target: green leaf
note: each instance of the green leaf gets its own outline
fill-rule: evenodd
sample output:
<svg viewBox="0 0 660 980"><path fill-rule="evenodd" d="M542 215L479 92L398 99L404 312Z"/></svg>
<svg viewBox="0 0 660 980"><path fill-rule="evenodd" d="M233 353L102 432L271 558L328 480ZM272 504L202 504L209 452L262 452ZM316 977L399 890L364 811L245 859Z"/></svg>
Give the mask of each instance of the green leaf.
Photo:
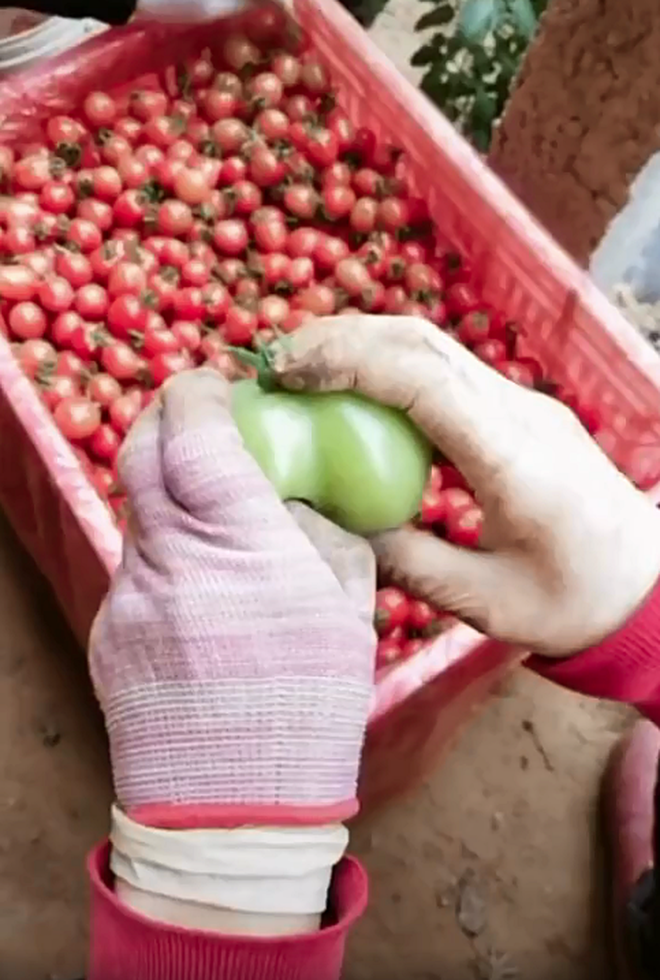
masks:
<svg viewBox="0 0 660 980"><path fill-rule="evenodd" d="M472 141L476 149L483 153L484 153L489 149L492 134L490 129L479 128L472 131Z"/></svg>
<svg viewBox="0 0 660 980"><path fill-rule="evenodd" d="M534 9L530 0L510 0L510 16L518 32L528 41L532 39L536 31L537 25L537 19Z"/></svg>
<svg viewBox="0 0 660 980"><path fill-rule="evenodd" d="M419 19L416 23L414 29L417 31L421 31L431 27L440 26L448 24L454 19L455 13L454 9L450 3L442 3L434 9L423 15Z"/></svg>
<svg viewBox="0 0 660 980"><path fill-rule="evenodd" d="M486 91L483 86L479 86L476 91L471 114L471 119L475 128L489 128L497 115L497 106L496 101L492 94Z"/></svg>
<svg viewBox="0 0 660 980"><path fill-rule="evenodd" d="M486 35L495 29L503 16L503 7L502 0L464 0L458 15L458 29L466 40L473 43L482 41Z"/></svg>
<svg viewBox="0 0 660 980"><path fill-rule="evenodd" d="M421 67L432 64L439 60L439 46L434 40L422 46L418 51L414 53L410 60L411 65L417 67Z"/></svg>

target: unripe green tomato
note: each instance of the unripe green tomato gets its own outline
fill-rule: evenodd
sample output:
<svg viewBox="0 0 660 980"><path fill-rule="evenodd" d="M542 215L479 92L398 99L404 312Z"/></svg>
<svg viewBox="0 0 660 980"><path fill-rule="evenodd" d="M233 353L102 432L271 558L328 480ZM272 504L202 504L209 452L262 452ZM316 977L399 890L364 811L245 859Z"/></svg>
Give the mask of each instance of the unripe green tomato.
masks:
<svg viewBox="0 0 660 980"><path fill-rule="evenodd" d="M418 511L431 464L431 448L425 437L403 413L352 393L307 394L263 390L254 380L235 382L232 393L232 414L246 446L283 500L295 499L305 501L347 530L366 535L396 527L411 519Z"/></svg>

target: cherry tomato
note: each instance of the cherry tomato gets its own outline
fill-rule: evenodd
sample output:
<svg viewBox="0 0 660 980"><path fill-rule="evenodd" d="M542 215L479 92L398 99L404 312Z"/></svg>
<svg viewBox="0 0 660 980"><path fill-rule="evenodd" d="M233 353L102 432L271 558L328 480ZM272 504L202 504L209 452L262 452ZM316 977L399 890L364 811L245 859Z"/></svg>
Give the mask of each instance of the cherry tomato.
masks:
<svg viewBox="0 0 660 980"><path fill-rule="evenodd" d="M368 234L373 231L376 225L378 210L378 202L374 199L370 197L362 197L357 200L350 213L349 222L352 229L360 234Z"/></svg>
<svg viewBox="0 0 660 980"><path fill-rule="evenodd" d="M122 179L117 168L105 165L97 168L93 171L92 178L92 186L94 195L100 200L110 202L114 201L122 191L123 187ZM131 157L126 160L132 160L135 159Z"/></svg>
<svg viewBox="0 0 660 980"><path fill-rule="evenodd" d="M289 254L294 257L302 257L300 256L312 257L315 253L317 246L323 235L318 229L309 227L303 227L292 230L288 236L286 244L286 249Z"/></svg>
<svg viewBox="0 0 660 980"><path fill-rule="evenodd" d="M100 407L84 396L79 395L63 399L56 407L53 414L54 419L63 435L68 439L78 441L89 438L101 424L101 414Z"/></svg>
<svg viewBox="0 0 660 980"><path fill-rule="evenodd" d="M76 213L77 217L90 222L95 225L102 231L107 231L113 226L113 210L111 206L108 202L99 200L95 198L87 198L79 202Z"/></svg>
<svg viewBox="0 0 660 980"><path fill-rule="evenodd" d="M201 330L197 324L188 320L179 319L174 321L171 326L171 331L177 339L180 348L184 348L188 350L192 353L197 351L200 347L202 340Z"/></svg>
<svg viewBox="0 0 660 980"><path fill-rule="evenodd" d="M142 267L135 262L122 260L114 264L108 276L108 292L112 297L127 293L139 296L145 289L147 285L147 277Z"/></svg>
<svg viewBox="0 0 660 980"><path fill-rule="evenodd" d="M177 237L185 234L193 225L193 216L189 206L185 202L172 199L163 202L158 209L157 216L157 229L162 234Z"/></svg>
<svg viewBox="0 0 660 980"><path fill-rule="evenodd" d="M401 641L395 637L383 637L378 642L376 650L376 660L375 665L377 670L383 669L401 660L403 656L403 647Z"/></svg>
<svg viewBox="0 0 660 980"><path fill-rule="evenodd" d="M507 351L505 343L501 340L497 339L489 339L476 344L474 348L474 353L485 362L490 365L495 365L499 362L505 361L507 357ZM473 314L478 316L480 314Z"/></svg>
<svg viewBox="0 0 660 980"><path fill-rule="evenodd" d="M105 371L121 382L135 380L143 369L145 363L127 344L117 341L103 347L101 351L101 364Z"/></svg>
<svg viewBox="0 0 660 980"><path fill-rule="evenodd" d="M81 252L86 253L90 252L98 248L102 243L102 236L100 228L92 221L82 218L75 218L70 223L66 235L66 239L69 244L78 248Z"/></svg>
<svg viewBox="0 0 660 980"><path fill-rule="evenodd" d="M327 316L331 315L335 312L336 304L336 298L335 293L332 288L324 284L317 283L312 285L299 293L294 297L293 302L294 308L307 310L316 316Z"/></svg>
<svg viewBox="0 0 660 980"><path fill-rule="evenodd" d="M129 293L125 293L118 296L111 302L107 312L107 319L108 327L113 336L125 340L129 339L133 332L142 332L146 324L148 310L139 297Z"/></svg>
<svg viewBox="0 0 660 980"><path fill-rule="evenodd" d="M258 319L255 311L244 306L235 304L229 308L222 329L223 336L230 345L248 345L252 341L258 326Z"/></svg>
<svg viewBox="0 0 660 980"><path fill-rule="evenodd" d="M470 548L478 547L483 525L483 511L475 503L461 507L448 509L447 515L445 519L445 527L448 540L457 545Z"/></svg>
<svg viewBox="0 0 660 980"><path fill-rule="evenodd" d="M283 200L284 205L288 211L296 217L305 220L310 220L316 215L319 205L319 197L315 189L309 185L305 184L293 184L285 189Z"/></svg>
<svg viewBox="0 0 660 980"><path fill-rule="evenodd" d="M104 128L110 127L114 123L117 113L116 105L113 99L105 93L100 91L96 91L88 94L83 103L83 111L90 124L95 127Z"/></svg>
<svg viewBox="0 0 660 980"><path fill-rule="evenodd" d="M70 283L66 278L59 276L51 276L40 285L38 294L41 305L50 312L61 313L69 309L74 301L74 291Z"/></svg>
<svg viewBox="0 0 660 980"><path fill-rule="evenodd" d="M278 252L283 251L286 246L288 236L288 232L286 226L282 221L276 220L266 220L257 222L254 226L254 238L257 245L260 249L266 252Z"/></svg>
<svg viewBox="0 0 660 980"><path fill-rule="evenodd" d="M114 219L120 226L128 228L133 228L142 222L147 213L148 203L142 191L137 189L129 189L122 192L114 203L113 209Z"/></svg>
<svg viewBox="0 0 660 980"><path fill-rule="evenodd" d="M467 283L459 282L450 285L445 292L445 301L449 315L453 317L461 317L478 309L481 305L479 299L470 286Z"/></svg>
<svg viewBox="0 0 660 980"><path fill-rule="evenodd" d="M80 389L78 384L72 377L47 373L43 379L38 378L41 389L41 395L44 402L52 412L57 405L65 399L80 395ZM31 377L36 377L28 372L22 360L23 350L18 356L24 371ZM26 344L38 342L36 341L26 341Z"/></svg>
<svg viewBox="0 0 660 980"><path fill-rule="evenodd" d="M249 237L244 223L237 219L226 219L216 223L213 230L213 240L218 250L225 255L236 256L244 252L247 247L249 241Z"/></svg>
<svg viewBox="0 0 660 980"><path fill-rule="evenodd" d="M167 97L162 91L144 90L137 90L131 93L130 100L130 110L139 120L146 121L150 118L163 115L167 110L167 106L168 102Z"/></svg>
<svg viewBox="0 0 660 980"><path fill-rule="evenodd" d="M110 463L114 462L116 458L121 444L121 440L119 435L113 426L107 423L101 423L94 431L91 436L88 443L89 451L97 458Z"/></svg>
<svg viewBox="0 0 660 980"><path fill-rule="evenodd" d="M8 319L10 329L13 336L24 340L43 337L48 325L46 316L40 306L30 301L18 302L11 310Z"/></svg>
<svg viewBox="0 0 660 980"><path fill-rule="evenodd" d="M151 358L148 364L148 368L153 384L157 387L170 377L188 368L192 365L188 351L176 351L160 353Z"/></svg>
<svg viewBox="0 0 660 980"><path fill-rule="evenodd" d="M398 627L405 627L408 623L410 612L410 600L403 590L395 586L388 586L380 589L376 593L375 616L375 626L380 636L384 636L389 634Z"/></svg>
<svg viewBox="0 0 660 980"><path fill-rule="evenodd" d="M121 386L115 378L106 373L101 372L92 376L89 381L87 388L87 394L89 398L100 405L104 408L108 408L115 400L121 396L122 390Z"/></svg>
<svg viewBox="0 0 660 980"><path fill-rule="evenodd" d="M17 358L23 370L28 377L35 378L39 375L50 377L56 364L56 353L54 347L49 342L39 338L29 339L17 346Z"/></svg>
<svg viewBox="0 0 660 980"><path fill-rule="evenodd" d="M51 180L42 187L39 200L40 205L44 210L54 214L65 214L71 210L75 202L75 196L72 187L68 184L59 181Z"/></svg>
<svg viewBox="0 0 660 980"><path fill-rule="evenodd" d="M110 404L108 411L110 421L114 428L122 435L126 433L139 415L142 409L142 399L139 391L133 390L119 396Z"/></svg>
<svg viewBox="0 0 660 980"><path fill-rule="evenodd" d="M100 321L107 313L109 302L106 290L98 284L90 283L80 288L75 295L75 306L78 313L85 319L91 321Z"/></svg>

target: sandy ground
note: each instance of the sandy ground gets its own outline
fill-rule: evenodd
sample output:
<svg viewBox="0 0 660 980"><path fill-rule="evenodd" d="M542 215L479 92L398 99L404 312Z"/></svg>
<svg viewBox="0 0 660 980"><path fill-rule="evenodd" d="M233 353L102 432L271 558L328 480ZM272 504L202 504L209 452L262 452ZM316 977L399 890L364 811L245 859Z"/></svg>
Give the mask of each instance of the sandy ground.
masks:
<svg viewBox="0 0 660 980"><path fill-rule="evenodd" d="M364 858L372 877L371 907L351 939L346 968L348 980L507 980L516 976L530 980L586 980L605 976L604 877L597 815L599 782L607 753L626 723L625 711L570 696L521 671L471 725L446 763L415 794L355 828L352 848ZM82 973L85 958L87 901L83 864L87 848L105 833L110 791L103 727L86 678L83 659L41 579L0 520L0 783L0 979L5 980L60 980ZM373 29L377 41L412 78L407 60L418 44L410 29L424 7L416 0L393 0Z"/></svg>

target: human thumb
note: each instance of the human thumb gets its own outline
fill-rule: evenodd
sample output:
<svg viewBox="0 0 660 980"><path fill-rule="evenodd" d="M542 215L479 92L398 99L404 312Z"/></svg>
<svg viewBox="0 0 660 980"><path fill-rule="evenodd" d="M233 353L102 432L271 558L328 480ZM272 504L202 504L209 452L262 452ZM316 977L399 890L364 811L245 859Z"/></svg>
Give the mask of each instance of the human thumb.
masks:
<svg viewBox="0 0 660 980"><path fill-rule="evenodd" d="M490 633L501 592L506 587L505 572L497 555L457 547L422 531L408 526L374 536L371 541L380 571L414 595L423 598L438 608L453 613L466 622L482 631Z"/></svg>

